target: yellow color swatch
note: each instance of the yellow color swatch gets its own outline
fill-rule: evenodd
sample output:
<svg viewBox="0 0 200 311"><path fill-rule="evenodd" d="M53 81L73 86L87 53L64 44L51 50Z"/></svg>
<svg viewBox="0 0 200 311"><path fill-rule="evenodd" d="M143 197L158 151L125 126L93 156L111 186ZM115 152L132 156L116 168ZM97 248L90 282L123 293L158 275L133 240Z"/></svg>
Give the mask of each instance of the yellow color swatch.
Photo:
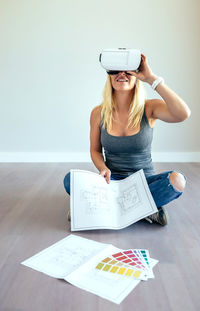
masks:
<svg viewBox="0 0 200 311"><path fill-rule="evenodd" d="M133 275L133 277L139 278L138 277L140 276L141 272L140 271L136 271Z"/></svg>
<svg viewBox="0 0 200 311"><path fill-rule="evenodd" d="M111 270L110 271L110 272L115 273L118 269L120 267L114 266L113 266Z"/></svg>
<svg viewBox="0 0 200 311"><path fill-rule="evenodd" d="M108 257L103 260L101 261L107 263L108 262L112 259Z"/></svg>
<svg viewBox="0 0 200 311"><path fill-rule="evenodd" d="M124 274L124 273L126 269L127 268L123 268L123 267L119 269L118 274Z"/></svg>
<svg viewBox="0 0 200 311"><path fill-rule="evenodd" d="M105 265L105 268L104 266L103 271L108 271L110 269L111 265Z"/></svg>
<svg viewBox="0 0 200 311"><path fill-rule="evenodd" d="M133 271L132 269L128 269L125 275L128 276L132 276L130 275L134 272Z"/></svg>
<svg viewBox="0 0 200 311"><path fill-rule="evenodd" d="M96 267L97 269L101 270L104 265L103 263L99 263Z"/></svg>
<svg viewBox="0 0 200 311"><path fill-rule="evenodd" d="M112 265L117 263L117 261L116 260L112 260L109 264L113 264Z"/></svg>

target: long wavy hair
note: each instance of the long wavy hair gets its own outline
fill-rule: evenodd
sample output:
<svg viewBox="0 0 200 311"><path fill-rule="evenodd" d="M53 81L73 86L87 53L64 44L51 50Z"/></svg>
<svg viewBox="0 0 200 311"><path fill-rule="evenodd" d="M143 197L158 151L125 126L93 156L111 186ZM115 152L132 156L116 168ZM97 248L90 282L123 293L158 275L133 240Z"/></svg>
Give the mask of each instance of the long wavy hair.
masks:
<svg viewBox="0 0 200 311"><path fill-rule="evenodd" d="M128 124L128 128L133 128L138 127L141 121L144 111L146 95L146 92L142 82L138 79L136 79L135 86L134 85L135 90L133 98L130 105L129 111ZM106 127L108 131L112 131L113 112L115 109L115 103L113 94L114 92L110 76L108 74L107 79L102 93L103 99L102 103L100 104L101 110L101 119L103 119L102 127Z"/></svg>

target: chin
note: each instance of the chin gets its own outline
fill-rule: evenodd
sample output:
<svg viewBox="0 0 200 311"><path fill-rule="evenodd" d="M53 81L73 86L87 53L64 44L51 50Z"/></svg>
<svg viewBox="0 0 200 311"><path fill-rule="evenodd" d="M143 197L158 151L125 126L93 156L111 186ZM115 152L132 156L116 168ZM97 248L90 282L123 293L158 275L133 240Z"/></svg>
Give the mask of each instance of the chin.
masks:
<svg viewBox="0 0 200 311"><path fill-rule="evenodd" d="M132 89L128 87L119 87L121 88L119 88L115 89L120 91L121 90L128 91Z"/></svg>

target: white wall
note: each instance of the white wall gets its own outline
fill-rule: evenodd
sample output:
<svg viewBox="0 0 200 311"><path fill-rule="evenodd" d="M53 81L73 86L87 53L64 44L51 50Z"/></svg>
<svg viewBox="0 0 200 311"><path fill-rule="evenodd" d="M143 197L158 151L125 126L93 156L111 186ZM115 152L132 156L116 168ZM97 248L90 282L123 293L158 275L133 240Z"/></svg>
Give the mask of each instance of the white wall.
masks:
<svg viewBox="0 0 200 311"><path fill-rule="evenodd" d="M0 40L1 44L0 53L0 157L0 161L18 160L26 161L30 154L36 153L38 160L48 160L52 152L55 156L55 160L69 160L79 154L89 154L89 119L92 108L100 103L102 98L102 92L107 75L98 62L99 54L103 48L121 47L138 48L147 56L149 64L155 74L164 77L166 84L176 92L188 105L192 112L191 117L183 123L170 124L158 120L155 128L152 149L153 153L160 152L174 152L200 155L199 122L200 107L199 98L199 74L200 70L199 19L200 4L199 0L174 0L164 1L157 0L129 1L105 0L100 1L92 0L56 0L52 1L26 0L11 1L0 0ZM149 98L160 98L159 94L152 90L148 84L144 83Z"/></svg>

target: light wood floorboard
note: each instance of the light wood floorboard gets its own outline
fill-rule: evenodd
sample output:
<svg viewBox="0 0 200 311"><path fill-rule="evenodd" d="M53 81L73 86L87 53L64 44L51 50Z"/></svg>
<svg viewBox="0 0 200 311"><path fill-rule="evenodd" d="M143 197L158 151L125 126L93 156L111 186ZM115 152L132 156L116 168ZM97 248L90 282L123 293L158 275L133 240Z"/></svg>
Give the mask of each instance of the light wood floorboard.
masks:
<svg viewBox="0 0 200 311"><path fill-rule="evenodd" d="M158 259L160 263L154 268L155 278L139 284L120 305L116 305L97 296L77 288L64 281L55 279L21 265L21 262L47 247L71 234L70 225L67 221L67 211L70 202L69 197L65 191L63 184L64 175L72 168L78 168L98 172L92 163L0 163L0 176L1 180L0 189L0 311L52 311L63 310L71 311L75 310L100 311L108 310L113 311L117 310L124 311L134 310L147 311L189 311L200 310L200 189L200 163L154 163L156 173L172 170L183 172L187 178L187 184L183 195L166 206L170 219L169 225L164 227L154 224L150 224L144 220L118 231L108 230L97 230L72 233L83 237L106 243L110 243L122 249L131 248L145 248L149 250L151 257Z"/></svg>

